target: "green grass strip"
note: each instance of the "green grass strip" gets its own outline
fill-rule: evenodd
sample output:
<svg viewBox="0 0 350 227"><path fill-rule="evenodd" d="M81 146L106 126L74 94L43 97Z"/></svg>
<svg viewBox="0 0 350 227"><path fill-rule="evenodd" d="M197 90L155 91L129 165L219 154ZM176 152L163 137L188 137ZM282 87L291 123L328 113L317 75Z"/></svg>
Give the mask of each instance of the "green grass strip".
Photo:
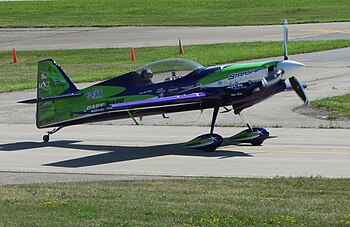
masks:
<svg viewBox="0 0 350 227"><path fill-rule="evenodd" d="M312 101L311 104L314 107L322 108L327 110L334 111L338 115L349 117L350 117L350 93L347 94L342 96L340 96L328 97L323 99ZM333 115L329 117L336 118L338 117Z"/></svg>
<svg viewBox="0 0 350 227"><path fill-rule="evenodd" d="M175 26L217 26L240 25L281 24L280 20L285 18L289 19L290 23L323 22L350 21L349 6L349 0L300 0L296 1L284 0L251 1L241 0L144 0L140 1L126 0L120 1L110 0L77 0L73 1L67 0L61 0L59 1L10 1L0 2L0 27L49 27L88 26L122 26L135 25L148 26L152 25Z"/></svg>
<svg viewBox="0 0 350 227"><path fill-rule="evenodd" d="M283 46L282 42L249 42L245 43L235 43L185 46L185 55L178 55L178 47L156 47L136 48L135 50L137 61L132 63L130 48L87 49L69 50L22 51L16 52L20 63L12 64L12 51L0 51L0 92L6 92L31 88L35 88L37 73L37 65L38 61L49 58L55 59L72 79L75 82L85 82L98 81L117 76L137 68L151 62L167 58L180 57L196 61L205 66L236 62L251 59L255 59L275 56L279 59L282 59L283 51ZM340 40L332 41L295 41L289 43L289 50L290 55L345 47L350 47L350 40Z"/></svg>
<svg viewBox="0 0 350 227"><path fill-rule="evenodd" d="M350 179L294 178L254 179L243 179L227 178L225 179L202 179L120 182L74 183L26 185L0 186L0 226L6 226L140 226L344 226L350 224Z"/></svg>

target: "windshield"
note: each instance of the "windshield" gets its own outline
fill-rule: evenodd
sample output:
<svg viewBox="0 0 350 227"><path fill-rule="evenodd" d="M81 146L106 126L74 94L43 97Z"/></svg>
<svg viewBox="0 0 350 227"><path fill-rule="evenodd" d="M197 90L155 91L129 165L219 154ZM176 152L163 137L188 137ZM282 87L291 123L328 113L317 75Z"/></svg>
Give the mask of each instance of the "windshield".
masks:
<svg viewBox="0 0 350 227"><path fill-rule="evenodd" d="M136 85L144 85L158 83L175 80L187 75L191 72L195 70L204 67L201 65L193 61L185 59L177 58L170 58L172 59L167 59L154 62L134 70L140 78L135 78Z"/></svg>

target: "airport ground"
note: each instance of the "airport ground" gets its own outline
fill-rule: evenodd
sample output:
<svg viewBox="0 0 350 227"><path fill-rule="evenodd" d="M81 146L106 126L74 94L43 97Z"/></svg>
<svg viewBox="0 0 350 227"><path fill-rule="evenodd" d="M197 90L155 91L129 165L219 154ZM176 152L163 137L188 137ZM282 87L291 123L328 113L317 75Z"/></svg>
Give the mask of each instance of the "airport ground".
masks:
<svg viewBox="0 0 350 227"><path fill-rule="evenodd" d="M252 125L268 127L273 137L260 146L256 147L228 144L211 153L183 149L180 144L209 131L209 124L211 117L211 110L204 111L203 115L198 119L199 111L169 115L170 119L164 119L159 116L144 118L141 126L133 126L130 119L97 124L76 126L64 129L53 136L50 144L43 144L40 139L46 131L35 129L35 107L15 103L19 100L35 97L35 90L0 94L1 106L0 117L0 168L1 184L88 180L100 179L115 180L128 178L135 179L194 176L208 176L223 177L228 176L247 177L302 176L349 177L350 146L349 119L329 120L327 113L312 112L306 108L299 108L303 102L292 91L280 94L243 112ZM350 89L350 48L290 56L290 59L302 62L307 66L298 76L303 83L313 84L306 90L311 100L319 98L348 93ZM348 29L338 28L333 24L328 28L307 28L309 37L303 37L304 31L293 34L294 27L290 27L291 37L312 38L316 39L342 36L349 39ZM243 129L236 126L244 126L239 118L231 113L219 114L217 132L227 138ZM262 26L268 29L274 28L277 32L265 31L273 39L281 39L280 26ZM43 35L29 40L36 42L41 42L43 47L50 46L52 39L48 38L48 43L43 43ZM214 28L208 28L202 37L211 37L208 33L213 29L212 38L218 34ZM68 32L67 36L73 36L75 40L78 33L85 37L88 33L80 32L72 33ZM60 43L58 39L65 39L63 33L56 36L55 42ZM156 36L151 35L143 45L147 45ZM23 48L33 45L22 39ZM97 34L100 43L108 43L108 35L106 42ZM174 41L169 38L162 38L166 44ZM159 28L159 33L168 34L162 30L169 28ZM82 38L82 47L93 47L84 43ZM63 45L55 44L57 48L67 48ZM249 37L249 28L244 27L240 30L247 29ZM348 23L339 23L346 27ZM154 39L155 44L160 40ZM136 46L137 41L131 44ZM292 25L296 27L305 25ZM141 28L147 32L147 28Z"/></svg>
<svg viewBox="0 0 350 227"><path fill-rule="evenodd" d="M0 50L11 50L15 48L22 50L71 49L92 48L135 47L160 46L174 46L178 45L178 39L181 39L184 45L219 43L241 42L264 41L279 41L283 39L283 25L265 25L263 26L236 26L214 27L157 27L148 26L144 27L136 27L132 26L124 27L95 27L73 28L0 28ZM344 22L340 23L324 23L302 24L293 24L289 25L289 40L323 40L346 39L350 39L350 22Z"/></svg>

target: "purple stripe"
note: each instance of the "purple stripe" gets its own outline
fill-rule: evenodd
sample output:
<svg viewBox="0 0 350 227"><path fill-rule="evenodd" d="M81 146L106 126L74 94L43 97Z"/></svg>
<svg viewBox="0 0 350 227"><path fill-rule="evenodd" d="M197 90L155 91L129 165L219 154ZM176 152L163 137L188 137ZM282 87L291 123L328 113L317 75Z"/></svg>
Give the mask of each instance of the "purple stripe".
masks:
<svg viewBox="0 0 350 227"><path fill-rule="evenodd" d="M205 93L201 92L200 93L196 93L181 95L173 96L158 98L143 100L117 104L113 104L110 106L114 109L117 108L121 108L135 106L151 104L161 104L169 102L177 101L181 101L196 98L201 98L206 96Z"/></svg>

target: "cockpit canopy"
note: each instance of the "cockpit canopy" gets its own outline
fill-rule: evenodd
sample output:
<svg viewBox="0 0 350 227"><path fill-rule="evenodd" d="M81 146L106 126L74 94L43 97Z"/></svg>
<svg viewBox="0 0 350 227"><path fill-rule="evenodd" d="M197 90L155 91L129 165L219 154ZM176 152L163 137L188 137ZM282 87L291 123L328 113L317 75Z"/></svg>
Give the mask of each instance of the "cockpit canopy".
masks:
<svg viewBox="0 0 350 227"><path fill-rule="evenodd" d="M170 58L172 59L167 59L154 62L134 70L140 78L136 78L136 73L134 78L137 85L145 85L158 83L175 80L180 78L199 68L203 68L203 66L196 62L190 60L178 58Z"/></svg>

